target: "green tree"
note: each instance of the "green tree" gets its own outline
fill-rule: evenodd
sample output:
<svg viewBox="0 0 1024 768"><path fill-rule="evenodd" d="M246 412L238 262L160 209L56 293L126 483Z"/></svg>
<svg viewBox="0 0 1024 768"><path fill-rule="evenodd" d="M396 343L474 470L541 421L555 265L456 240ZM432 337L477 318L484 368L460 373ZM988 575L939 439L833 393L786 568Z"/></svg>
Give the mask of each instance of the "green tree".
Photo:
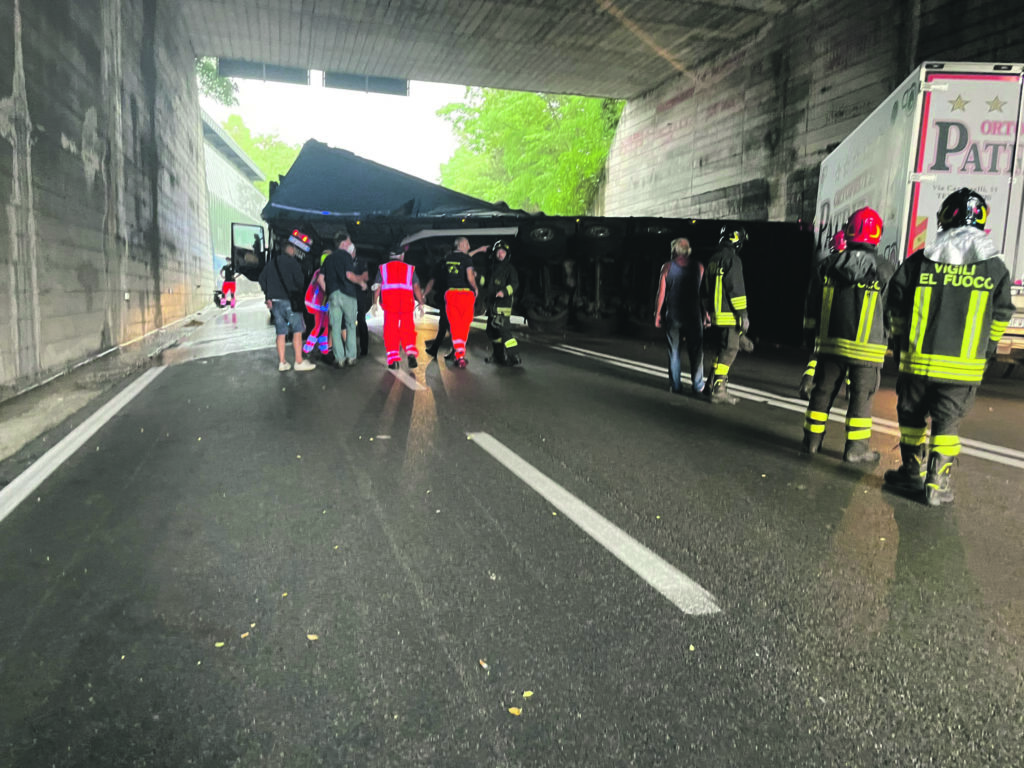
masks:
<svg viewBox="0 0 1024 768"><path fill-rule="evenodd" d="M227 133L265 175L267 181L253 183L265 196L269 196L269 180L276 180L290 169L301 148L299 145L290 145L280 140L277 134L258 134L254 136L239 115L232 114L222 125Z"/></svg>
<svg viewBox="0 0 1024 768"><path fill-rule="evenodd" d="M459 144L452 157L441 169L441 183L453 189L490 201L504 201L512 207L555 215L579 215L585 213L593 202L624 103L616 100L510 91L470 87L465 102L444 105L437 113L451 124Z"/></svg>
<svg viewBox="0 0 1024 768"><path fill-rule="evenodd" d="M234 106L238 104L237 96L238 86L229 79L218 75L216 58L202 57L195 60L195 68L200 93L209 97L221 104L227 106Z"/></svg>

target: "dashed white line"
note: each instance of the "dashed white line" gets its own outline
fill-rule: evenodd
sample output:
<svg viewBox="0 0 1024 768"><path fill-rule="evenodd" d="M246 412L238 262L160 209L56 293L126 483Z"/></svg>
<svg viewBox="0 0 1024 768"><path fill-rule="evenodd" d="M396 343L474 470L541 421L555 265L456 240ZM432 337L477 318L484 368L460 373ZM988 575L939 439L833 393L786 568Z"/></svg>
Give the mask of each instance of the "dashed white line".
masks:
<svg viewBox="0 0 1024 768"><path fill-rule="evenodd" d="M713 595L683 573L628 534L607 520L589 506L552 480L487 433L468 433L469 438L530 487L661 594L685 613L695 615L715 614L721 611Z"/></svg>

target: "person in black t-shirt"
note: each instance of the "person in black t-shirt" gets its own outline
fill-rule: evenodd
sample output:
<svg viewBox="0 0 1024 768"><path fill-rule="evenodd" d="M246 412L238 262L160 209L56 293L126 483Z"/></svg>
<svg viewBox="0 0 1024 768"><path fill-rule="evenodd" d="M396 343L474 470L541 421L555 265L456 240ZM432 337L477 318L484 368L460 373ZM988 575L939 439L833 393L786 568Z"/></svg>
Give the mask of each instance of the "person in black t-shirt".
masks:
<svg viewBox="0 0 1024 768"><path fill-rule="evenodd" d="M455 242L455 249L445 262L447 285L445 296L445 306L451 330L455 361L459 368L465 368L468 363L466 356L466 344L471 323L473 319L478 290L471 256L476 253L486 251L488 246L482 246L470 252L469 241L466 237L458 237Z"/></svg>

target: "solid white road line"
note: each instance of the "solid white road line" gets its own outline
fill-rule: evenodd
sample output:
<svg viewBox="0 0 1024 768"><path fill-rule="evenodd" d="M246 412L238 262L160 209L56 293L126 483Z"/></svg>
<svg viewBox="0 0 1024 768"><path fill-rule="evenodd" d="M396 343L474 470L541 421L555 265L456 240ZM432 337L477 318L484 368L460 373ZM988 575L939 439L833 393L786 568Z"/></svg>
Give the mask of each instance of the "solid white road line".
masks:
<svg viewBox="0 0 1024 768"><path fill-rule="evenodd" d="M42 456L26 470L0 491L0 521L7 517L15 508L102 427L155 379L165 369L164 365L150 369L101 407L66 437Z"/></svg>
<svg viewBox="0 0 1024 768"><path fill-rule="evenodd" d="M487 433L468 433L468 437L554 506L580 528L685 613L695 615L715 614L721 611L712 595L669 563L632 537L608 521L590 507L528 463Z"/></svg>
<svg viewBox="0 0 1024 768"><path fill-rule="evenodd" d="M1024 451L961 437L961 453L1008 466L1024 469ZM569 345L559 344L552 347L557 350L575 356L587 358L630 370L667 379L667 369L651 364L633 361ZM730 383L729 392L740 398L762 403L797 413L806 413L807 403L795 398L789 398L749 387ZM898 422L878 417L873 417L873 432L896 436L900 435ZM845 423L846 410L833 407L828 420L838 423ZM685 372L681 378L687 382L691 379Z"/></svg>

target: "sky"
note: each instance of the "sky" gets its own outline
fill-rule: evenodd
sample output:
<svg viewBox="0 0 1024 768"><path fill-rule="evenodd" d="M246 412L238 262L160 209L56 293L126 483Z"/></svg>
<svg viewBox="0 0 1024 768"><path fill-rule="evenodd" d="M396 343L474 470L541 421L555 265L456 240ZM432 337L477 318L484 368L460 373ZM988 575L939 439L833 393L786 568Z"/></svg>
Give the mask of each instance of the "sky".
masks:
<svg viewBox="0 0 1024 768"><path fill-rule="evenodd" d="M231 114L239 114L253 134L276 134L288 144L301 144L311 138L435 183L439 182L441 164L449 160L457 145L448 124L434 113L442 106L464 98L465 86L410 81L409 96L372 94L318 86L305 86L237 79L239 105L225 107L204 96L200 97L201 106L220 124Z"/></svg>

